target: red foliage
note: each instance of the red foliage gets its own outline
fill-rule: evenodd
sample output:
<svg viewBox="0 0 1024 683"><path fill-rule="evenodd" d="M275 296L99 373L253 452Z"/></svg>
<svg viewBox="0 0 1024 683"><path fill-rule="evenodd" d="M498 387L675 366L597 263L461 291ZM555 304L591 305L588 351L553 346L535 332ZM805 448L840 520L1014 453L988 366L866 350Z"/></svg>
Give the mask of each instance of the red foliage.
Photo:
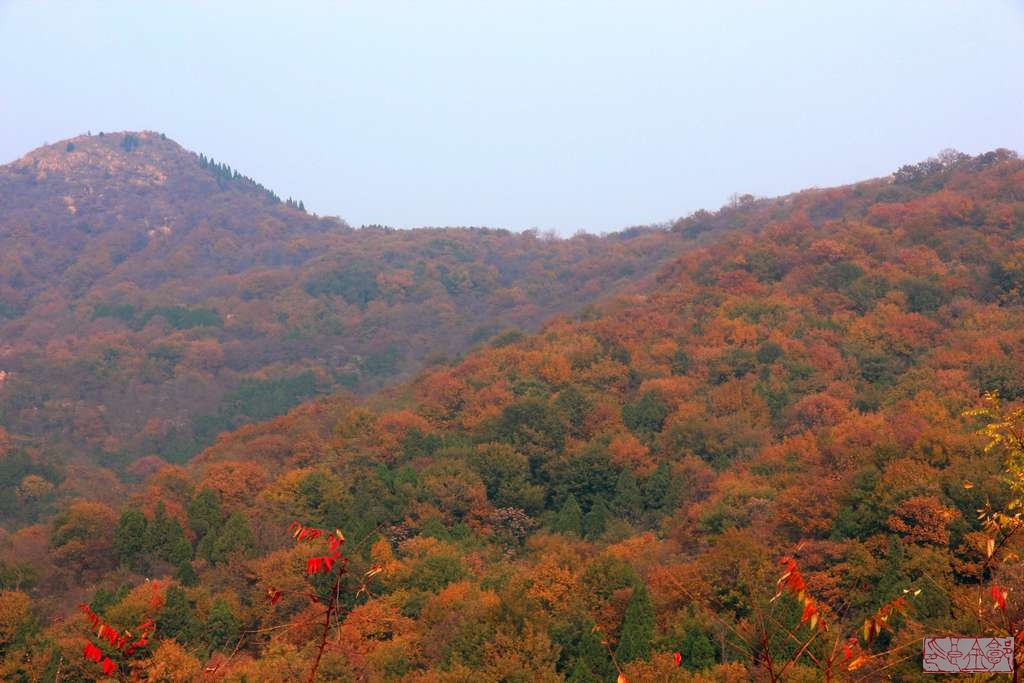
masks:
<svg viewBox="0 0 1024 683"><path fill-rule="evenodd" d="M102 651L90 641L87 641L84 647L83 655L85 659L98 663L102 657Z"/></svg>
<svg viewBox="0 0 1024 683"><path fill-rule="evenodd" d="M114 674L117 670L117 666L109 657L103 659L102 666L102 670L104 674L109 676Z"/></svg>
<svg viewBox="0 0 1024 683"><path fill-rule="evenodd" d="M779 562L787 569L778 581L780 587L786 591L798 596L802 595L806 587L806 584L802 574L799 570L795 559L789 557L785 557Z"/></svg>
<svg viewBox="0 0 1024 683"><path fill-rule="evenodd" d="M994 605L993 609L998 609L1005 612L1007 608L1007 602L1008 591L1000 586L994 584L991 589L991 593L994 600Z"/></svg>
<svg viewBox="0 0 1024 683"><path fill-rule="evenodd" d="M312 557L307 559L307 575L319 573L328 573L332 571L335 563L340 558L340 553L335 553L331 555Z"/></svg>
<svg viewBox="0 0 1024 683"><path fill-rule="evenodd" d="M107 624L87 605L81 604L79 609L95 631L96 637L105 642L112 649L119 652L128 657L148 644L148 640L155 628L155 623L151 617L147 617L134 631L139 636L135 638L131 632L126 630L122 632ZM86 641L83 651L84 658L90 661L100 663L102 657L102 669L105 675L113 675L118 669L118 665L109 657L104 657L100 648L90 641Z"/></svg>
<svg viewBox="0 0 1024 683"><path fill-rule="evenodd" d="M803 608L800 624L809 623L812 632L818 626L827 631L827 627L821 616L816 601L806 594L806 581L797 566L796 560L790 557L785 557L779 562L787 569L778 580L779 591L773 599L774 600L781 596L784 592L792 595L802 604Z"/></svg>
<svg viewBox="0 0 1024 683"><path fill-rule="evenodd" d="M319 573L330 573L339 559L343 559L339 549L345 541L345 537L340 530L336 530L332 533L317 528L304 526L297 521L293 521L288 528L297 542L310 541L317 539L324 538L327 549L327 554L307 558L306 570L307 576ZM268 593L273 605L280 599L280 592L271 589Z"/></svg>

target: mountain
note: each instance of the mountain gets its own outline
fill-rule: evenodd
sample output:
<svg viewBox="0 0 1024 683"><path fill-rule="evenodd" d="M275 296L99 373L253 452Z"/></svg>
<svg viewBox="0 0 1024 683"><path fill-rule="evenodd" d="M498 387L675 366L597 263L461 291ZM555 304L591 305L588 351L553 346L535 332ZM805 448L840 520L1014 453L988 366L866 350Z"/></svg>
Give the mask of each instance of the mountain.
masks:
<svg viewBox="0 0 1024 683"><path fill-rule="evenodd" d="M454 357L494 335L534 331L550 315L578 310L594 299L644 281L662 263L718 231L735 228L729 221L707 215L700 231L684 221L660 229L640 228L605 237L581 235L565 240L486 229L430 229L401 231L375 226L355 230L339 219L314 216L222 163L188 151L159 133L141 132L81 136L39 149L0 169L0 373L0 422L8 431L37 440L51 462L101 462L121 473L137 459L154 455L182 463L223 432L250 421L270 418L313 396L347 389L363 394L406 378L429 362Z"/></svg>
<svg viewBox="0 0 1024 683"><path fill-rule="evenodd" d="M16 485L25 527L0 538L0 570L8 601L10 672L49 677L58 661L86 681L100 666L81 654L92 623L127 628L145 620L153 641L134 649L107 648L104 655L121 675L205 671L224 680L296 680L317 668L323 680L496 681L661 681L915 678L922 635L1013 636L1021 623L1020 503L1024 485L1024 413L1012 413L1024 397L1024 164L1013 152L1000 150L975 157L948 153L880 179L766 200L741 199L716 214L699 214L663 231L598 244L707 239L667 259L651 277L570 314L554 315L534 334L506 334L363 399L344 393L307 402L286 415L226 434L184 466L159 467L135 490L116 494L100 479L61 480L62 472L42 472ZM87 619L32 627L33 614L67 613L72 594L91 601ZM30 460L16 439L7 440L3 463ZM978 413L984 392L998 392L1004 404Z"/></svg>

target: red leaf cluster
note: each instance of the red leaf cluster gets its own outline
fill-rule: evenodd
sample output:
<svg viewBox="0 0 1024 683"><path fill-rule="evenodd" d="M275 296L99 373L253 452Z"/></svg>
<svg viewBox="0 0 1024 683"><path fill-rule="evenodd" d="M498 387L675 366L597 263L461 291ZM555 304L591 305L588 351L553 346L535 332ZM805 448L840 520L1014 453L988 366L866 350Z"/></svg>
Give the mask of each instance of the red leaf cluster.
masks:
<svg viewBox="0 0 1024 683"><path fill-rule="evenodd" d="M149 617L136 629L140 636L133 640L133 635L128 631L121 632L106 623L87 605L82 604L78 607L95 631L97 638L106 642L109 647L119 651L128 656L132 655L135 651L148 644L148 636L155 628L155 622ZM84 658L90 661L100 663L105 675L111 675L117 671L117 664L108 657L104 657L102 651L92 641L86 641L83 651Z"/></svg>
<svg viewBox="0 0 1024 683"><path fill-rule="evenodd" d="M340 553L335 553L329 555L313 557L307 559L307 575L319 573L327 573L331 572L335 563L340 557Z"/></svg>
<svg viewBox="0 0 1024 683"><path fill-rule="evenodd" d="M102 665L102 670L104 674L109 676L114 674L117 670L117 665L109 658L104 658Z"/></svg>
<svg viewBox="0 0 1024 683"><path fill-rule="evenodd" d="M1008 591L1002 587L997 585L992 585L991 592L994 602L993 609L998 609L1005 612L1007 608L1007 603Z"/></svg>
<svg viewBox="0 0 1024 683"><path fill-rule="evenodd" d="M91 641L87 641L84 647L83 655L85 659L98 663L102 658L102 651L95 645Z"/></svg>
<svg viewBox="0 0 1024 683"><path fill-rule="evenodd" d="M297 521L293 521L289 526L288 529L292 534L296 541L312 540L321 537L324 533L324 531L320 529L311 527L306 527Z"/></svg>
<svg viewBox="0 0 1024 683"><path fill-rule="evenodd" d="M784 573L777 582L781 591L788 592L798 597L802 596L806 588L806 584L801 572L799 570L795 559L788 557L784 557L780 562L786 569Z"/></svg>
<svg viewBox="0 0 1024 683"><path fill-rule="evenodd" d="M347 560L340 554L340 548L346 540L340 529L330 533L318 528L304 526L297 521L293 521L288 528L296 541L300 542L322 538L326 538L327 554L307 558L306 575L331 572L340 559L343 564ZM280 594L272 589L268 591L273 605L280 599Z"/></svg>
<svg viewBox="0 0 1024 683"><path fill-rule="evenodd" d="M796 560L790 557L785 557L779 562L785 567L785 571L777 582L779 591L773 599L774 600L786 592L792 595L802 604L803 608L800 624L809 623L812 630L820 626L823 630L827 630L827 625L820 617L820 613L816 601L806 594L806 582L797 565Z"/></svg>

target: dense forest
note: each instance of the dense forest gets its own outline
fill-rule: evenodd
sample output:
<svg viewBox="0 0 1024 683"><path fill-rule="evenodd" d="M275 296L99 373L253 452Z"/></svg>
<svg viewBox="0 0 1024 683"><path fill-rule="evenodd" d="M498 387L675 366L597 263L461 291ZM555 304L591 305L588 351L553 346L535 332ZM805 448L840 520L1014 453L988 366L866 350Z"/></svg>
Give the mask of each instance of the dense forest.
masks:
<svg viewBox="0 0 1024 683"><path fill-rule="evenodd" d="M258 184L152 134L87 136L44 149L0 170L0 196L13 199L0 224L0 341L0 492L0 673L8 680L295 681L730 681L903 680L920 676L923 635L1017 636L1017 662L1024 647L1024 533L1024 162L1005 149L974 157L949 152L876 180L771 199L739 198L716 213L701 212L668 226L562 240L496 231L355 229L283 203Z"/></svg>
<svg viewBox="0 0 1024 683"><path fill-rule="evenodd" d="M535 331L543 320L640 281L703 237L693 231L641 228L601 238L589 235L560 240L530 232L478 229L394 230L378 226L353 229L339 219L314 217L227 165L187 151L162 135L142 132L83 136L38 150L0 169L0 368L0 424L25 437L40 436L55 460L100 464L125 476L155 457L180 464L213 442L218 433L283 414L306 399L343 390L364 394L408 378L427 363L453 358L497 334ZM704 236L736 228L734 221L708 219Z"/></svg>

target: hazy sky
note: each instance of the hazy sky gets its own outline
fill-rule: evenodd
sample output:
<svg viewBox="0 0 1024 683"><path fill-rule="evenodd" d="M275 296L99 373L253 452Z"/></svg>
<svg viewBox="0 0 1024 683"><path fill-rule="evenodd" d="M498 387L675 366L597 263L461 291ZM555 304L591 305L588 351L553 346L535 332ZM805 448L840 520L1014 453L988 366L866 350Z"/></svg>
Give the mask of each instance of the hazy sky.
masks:
<svg viewBox="0 0 1024 683"><path fill-rule="evenodd" d="M0 163L13 160L36 146L92 130L152 129L237 168L283 195L303 199L310 211L343 217L352 224L459 225L599 231L671 219L700 208L717 208L734 192L772 195L877 176L951 146L973 154L1003 145L1024 152L1024 0L894 0L737 2L556 0L466 1L186 2L0 0Z"/></svg>

